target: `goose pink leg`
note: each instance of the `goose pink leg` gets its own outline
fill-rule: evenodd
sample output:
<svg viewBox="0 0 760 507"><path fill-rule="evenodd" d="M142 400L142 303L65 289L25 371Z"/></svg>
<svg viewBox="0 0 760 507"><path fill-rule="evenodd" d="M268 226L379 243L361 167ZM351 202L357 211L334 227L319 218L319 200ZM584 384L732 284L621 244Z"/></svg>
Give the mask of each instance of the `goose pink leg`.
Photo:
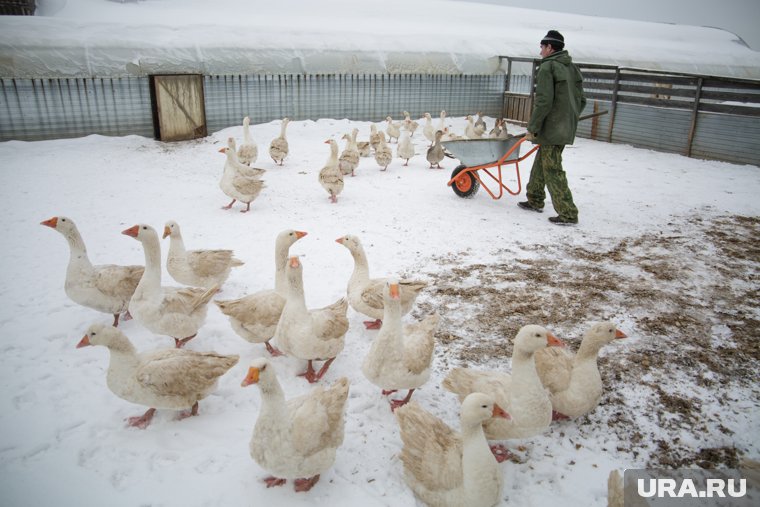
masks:
<svg viewBox="0 0 760 507"><path fill-rule="evenodd" d="M318 381L318 378L312 364L312 360L308 360L308 365L306 371L297 376L302 376L310 383L314 383Z"/></svg>
<svg viewBox="0 0 760 507"><path fill-rule="evenodd" d="M282 356L285 354L278 349L270 344L269 341L266 341L265 344L267 350L273 357Z"/></svg>
<svg viewBox="0 0 760 507"><path fill-rule="evenodd" d="M294 480L294 488L296 492L304 492L308 491L319 481L320 475L318 474L310 478L302 478Z"/></svg>
<svg viewBox="0 0 760 507"><path fill-rule="evenodd" d="M415 389L410 389L408 392L407 396L403 399L399 400L394 399L390 400L391 410L395 412L396 409L402 406L403 406L409 402L413 393Z"/></svg>
<svg viewBox="0 0 760 507"><path fill-rule="evenodd" d="M127 422L129 427L136 427L141 429L145 429L150 423L153 417L156 410L155 408L150 408L141 416L128 417Z"/></svg>
<svg viewBox="0 0 760 507"><path fill-rule="evenodd" d="M227 205L222 207L222 209L231 209L232 205L236 202L236 199L234 199Z"/></svg>
<svg viewBox="0 0 760 507"><path fill-rule="evenodd" d="M380 329L382 325L382 321L381 319L377 319L373 321L364 321L365 328L368 329Z"/></svg>
<svg viewBox="0 0 760 507"><path fill-rule="evenodd" d="M174 338L175 340L175 348L183 348L186 344L188 342L192 339L198 334L196 333L191 336L181 339Z"/></svg>
<svg viewBox="0 0 760 507"><path fill-rule="evenodd" d="M268 477L263 480L266 484L268 489L269 488L284 485L287 481L286 479L278 478L277 478L273 476Z"/></svg>
<svg viewBox="0 0 760 507"><path fill-rule="evenodd" d="M178 420L180 420L193 416L197 416L198 414L199 405L197 401L196 401L189 411L183 411L179 413Z"/></svg>

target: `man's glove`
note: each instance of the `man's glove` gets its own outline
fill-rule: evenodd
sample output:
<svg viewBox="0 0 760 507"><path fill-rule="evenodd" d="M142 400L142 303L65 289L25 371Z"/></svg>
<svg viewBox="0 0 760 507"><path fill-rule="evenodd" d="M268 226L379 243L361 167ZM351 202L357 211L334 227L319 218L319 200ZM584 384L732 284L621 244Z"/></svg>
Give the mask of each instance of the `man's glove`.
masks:
<svg viewBox="0 0 760 507"><path fill-rule="evenodd" d="M526 141L534 142L535 140L535 136L534 134L530 132L526 132L525 136L524 136Z"/></svg>

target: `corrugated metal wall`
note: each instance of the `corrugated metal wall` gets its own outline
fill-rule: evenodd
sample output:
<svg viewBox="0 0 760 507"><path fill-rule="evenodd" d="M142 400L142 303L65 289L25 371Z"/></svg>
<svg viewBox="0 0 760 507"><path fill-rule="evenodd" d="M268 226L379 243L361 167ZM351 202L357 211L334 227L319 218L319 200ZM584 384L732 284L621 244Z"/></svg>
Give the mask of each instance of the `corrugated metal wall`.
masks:
<svg viewBox="0 0 760 507"><path fill-rule="evenodd" d="M149 83L148 78L136 78L92 79L0 79L0 140L36 140L77 137L93 134L120 136L132 134L153 137L153 127Z"/></svg>
<svg viewBox="0 0 760 507"><path fill-rule="evenodd" d="M204 78L206 119L209 133L240 123L245 115L250 116L252 123L267 122L287 116L292 119L345 118L380 121L389 115L400 120L404 109L417 119L426 111L435 116L444 108L450 116L460 116L481 111L488 116L498 116L501 109L504 86L503 76L441 75L236 75L232 76L208 76ZM36 140L73 137L94 134L121 136L131 134L153 137L154 133L148 77L112 79L0 79L0 140Z"/></svg>
<svg viewBox="0 0 760 507"><path fill-rule="evenodd" d="M426 111L436 116L443 108L451 116L460 116L481 111L488 116L498 116L501 108L504 85L504 76L399 75L250 75L246 76L209 76L205 77L206 113L209 131L213 132L240 123L244 116L249 116L252 123L262 123L285 117L293 119L346 118L361 121L383 121L388 115L402 120L402 111L407 110L413 118L420 118Z"/></svg>

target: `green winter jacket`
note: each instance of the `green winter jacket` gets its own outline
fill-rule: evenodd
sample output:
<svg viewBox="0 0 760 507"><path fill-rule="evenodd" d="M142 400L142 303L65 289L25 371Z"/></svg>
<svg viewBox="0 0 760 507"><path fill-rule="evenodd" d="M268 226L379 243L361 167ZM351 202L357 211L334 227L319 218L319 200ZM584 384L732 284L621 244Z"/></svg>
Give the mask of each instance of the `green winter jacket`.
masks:
<svg viewBox="0 0 760 507"><path fill-rule="evenodd" d="M562 50L542 59L536 78L536 88L532 113L527 130L535 135L535 143L543 145L565 145L574 143L578 119L586 104L586 99L583 94L582 75L566 50Z"/></svg>

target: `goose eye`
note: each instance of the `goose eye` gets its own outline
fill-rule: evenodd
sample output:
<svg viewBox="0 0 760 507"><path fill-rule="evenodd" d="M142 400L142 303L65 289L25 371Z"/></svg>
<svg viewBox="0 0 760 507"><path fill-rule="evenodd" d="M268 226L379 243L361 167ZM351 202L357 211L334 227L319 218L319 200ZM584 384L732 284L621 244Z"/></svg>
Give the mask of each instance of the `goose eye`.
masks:
<svg viewBox="0 0 760 507"><path fill-rule="evenodd" d="M266 365L265 365L261 367L260 370L261 372L262 370L262 372L266 370Z"/></svg>
<svg viewBox="0 0 760 507"><path fill-rule="evenodd" d="M482 405L482 408L488 408L487 405Z"/></svg>
<svg viewBox="0 0 760 507"><path fill-rule="evenodd" d="M66 222L66 219L64 218L60 220L63 222Z"/></svg>
<svg viewBox="0 0 760 507"><path fill-rule="evenodd" d="M147 226L143 226L142 228L143 230L147 230Z"/></svg>

